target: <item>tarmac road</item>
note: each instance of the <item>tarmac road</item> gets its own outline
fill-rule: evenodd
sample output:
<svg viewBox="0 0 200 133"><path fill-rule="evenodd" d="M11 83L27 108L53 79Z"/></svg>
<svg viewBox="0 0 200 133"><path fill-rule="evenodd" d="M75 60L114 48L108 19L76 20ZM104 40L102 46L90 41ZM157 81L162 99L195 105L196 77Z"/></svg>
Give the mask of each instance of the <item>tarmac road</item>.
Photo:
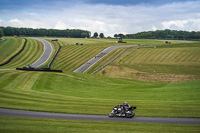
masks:
<svg viewBox="0 0 200 133"><path fill-rule="evenodd" d="M120 46L112 46L105 49L100 53L94 57L90 60L88 61L80 67L73 71L73 72L82 73L83 73L87 70L92 66L106 55L116 49L122 47L135 47L138 45L122 45Z"/></svg>
<svg viewBox="0 0 200 133"><path fill-rule="evenodd" d="M55 113L40 112L28 111L19 110L7 109L0 109L0 116L20 117L37 118L42 118L55 119L59 119L76 120L80 120L99 121L107 121L126 122L131 122L148 123L152 123L171 124L200 124L200 119L196 118L164 118L146 117L141 117L127 118L123 118L119 117L109 118L108 116L102 115L91 115L73 114Z"/></svg>
<svg viewBox="0 0 200 133"><path fill-rule="evenodd" d="M52 53L53 49L50 43L47 41L43 39L35 38L31 38L34 39L38 40L42 42L44 46L44 51L42 55L37 61L30 65L31 67L36 68L42 66L50 57Z"/></svg>

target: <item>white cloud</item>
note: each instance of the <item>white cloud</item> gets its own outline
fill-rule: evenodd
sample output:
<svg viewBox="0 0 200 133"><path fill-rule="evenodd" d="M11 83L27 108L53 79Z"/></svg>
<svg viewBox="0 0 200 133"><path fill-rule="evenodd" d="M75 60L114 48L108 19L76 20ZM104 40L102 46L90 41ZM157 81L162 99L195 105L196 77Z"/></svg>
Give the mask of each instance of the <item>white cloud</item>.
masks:
<svg viewBox="0 0 200 133"><path fill-rule="evenodd" d="M162 24L165 30L166 29L175 29L190 30L188 31L195 30L200 30L200 19L189 19L185 20L175 20L162 22Z"/></svg>
<svg viewBox="0 0 200 133"><path fill-rule="evenodd" d="M157 29L154 25L152 28L153 31L156 31Z"/></svg>
<svg viewBox="0 0 200 133"><path fill-rule="evenodd" d="M12 19L7 22L11 23L22 23L22 21L16 18L17 19Z"/></svg>
<svg viewBox="0 0 200 133"><path fill-rule="evenodd" d="M8 21L8 23L11 27L12 26L20 27L24 25L23 21L16 18L14 19L12 19Z"/></svg>
<svg viewBox="0 0 200 133"><path fill-rule="evenodd" d="M32 12L36 10L31 10L31 13L25 10L24 8L22 12L3 11L0 17L0 26L30 27L33 28L45 28L68 29L79 29L88 30L92 32L92 33L96 32L100 33L103 32L105 36L112 36L116 33L134 33L144 31L165 29L184 30L192 30L196 31L200 30L200 12L199 13L200 5L200 1L190 1L186 2L173 3L159 6L136 5L126 6L111 5L99 4L94 5L81 3L68 6L63 5L59 10L54 10L53 8L48 10L39 10L36 12ZM10 18L10 20L6 20L2 18Z"/></svg>
<svg viewBox="0 0 200 133"><path fill-rule="evenodd" d="M68 26L64 23L60 21L58 21L54 28L55 29L67 29Z"/></svg>

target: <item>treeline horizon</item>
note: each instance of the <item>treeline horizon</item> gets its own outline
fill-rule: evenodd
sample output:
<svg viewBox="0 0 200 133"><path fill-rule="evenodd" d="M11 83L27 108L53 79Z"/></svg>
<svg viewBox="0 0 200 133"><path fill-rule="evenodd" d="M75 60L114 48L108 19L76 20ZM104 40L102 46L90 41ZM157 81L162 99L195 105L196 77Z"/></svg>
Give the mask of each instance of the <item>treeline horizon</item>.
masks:
<svg viewBox="0 0 200 133"><path fill-rule="evenodd" d="M31 28L25 28L9 27L11 26L6 27L0 26L0 29L2 29L4 37L5 36L26 36L45 37L58 37L77 38L90 38L91 36L91 32L86 30L76 29L67 29L63 30L57 29L51 29L39 28L35 29ZM166 29L165 30L147 31L140 32L133 34L115 34L114 36L115 38L134 39L162 39L181 40L200 40L200 31L194 32L196 31L190 31L192 32L186 31L182 31ZM112 37L107 37L110 38Z"/></svg>
<svg viewBox="0 0 200 133"><path fill-rule="evenodd" d="M194 32L196 31L190 31L192 32L187 31L183 31L179 30L181 31L166 29L164 30L148 31L140 32L133 34L125 34L127 35L121 34L115 34L114 37L117 37L129 39L164 39L181 40L199 40L200 38L200 31Z"/></svg>
<svg viewBox="0 0 200 133"><path fill-rule="evenodd" d="M4 36L28 36L45 37L43 36L50 37L61 37L78 38L87 38L85 37L89 38L91 36L91 32L86 30L74 29L67 29L63 30L55 29L50 29L40 28L36 29L30 28L20 28L12 27L8 26L10 27L0 27L0 30L1 28L4 34Z"/></svg>

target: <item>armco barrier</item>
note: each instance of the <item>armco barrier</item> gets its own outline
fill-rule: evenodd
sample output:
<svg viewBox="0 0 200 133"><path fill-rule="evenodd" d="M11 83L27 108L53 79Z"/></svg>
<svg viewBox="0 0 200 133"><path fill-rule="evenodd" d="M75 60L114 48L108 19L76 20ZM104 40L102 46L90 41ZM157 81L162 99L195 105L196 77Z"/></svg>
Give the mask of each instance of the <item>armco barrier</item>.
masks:
<svg viewBox="0 0 200 133"><path fill-rule="evenodd" d="M23 51L26 45L27 41L26 37L25 39L24 37L25 41L24 44L21 50L18 52L5 62L1 64L0 65L1 66L8 64L9 62Z"/></svg>
<svg viewBox="0 0 200 133"><path fill-rule="evenodd" d="M61 47L60 45L56 53L50 62L48 66L49 69L51 66L51 65L56 57L61 48Z"/></svg>
<svg viewBox="0 0 200 133"><path fill-rule="evenodd" d="M20 70L29 71L39 71L52 72L61 72L62 74L62 70L52 70L48 68L35 69L33 68L16 68L16 70Z"/></svg>

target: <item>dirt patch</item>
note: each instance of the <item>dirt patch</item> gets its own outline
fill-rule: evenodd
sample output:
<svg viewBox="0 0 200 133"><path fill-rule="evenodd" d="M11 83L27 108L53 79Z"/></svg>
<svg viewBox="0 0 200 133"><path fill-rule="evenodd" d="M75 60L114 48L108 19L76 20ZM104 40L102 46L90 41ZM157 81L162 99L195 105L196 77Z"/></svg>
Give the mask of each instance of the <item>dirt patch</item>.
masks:
<svg viewBox="0 0 200 133"><path fill-rule="evenodd" d="M133 79L141 80L146 81L153 81L170 82L178 82L182 81L199 80L200 78L200 76L192 75L185 75L169 74L159 73L151 74L153 73L140 72L136 70L121 66L108 66L102 70L99 73L98 71L98 75L102 75L110 77L118 78Z"/></svg>
<svg viewBox="0 0 200 133"><path fill-rule="evenodd" d="M170 82L174 82L187 81L200 79L200 76L188 75L184 75L168 74L153 74L149 73L137 72L136 74L136 78L139 80L155 81Z"/></svg>

